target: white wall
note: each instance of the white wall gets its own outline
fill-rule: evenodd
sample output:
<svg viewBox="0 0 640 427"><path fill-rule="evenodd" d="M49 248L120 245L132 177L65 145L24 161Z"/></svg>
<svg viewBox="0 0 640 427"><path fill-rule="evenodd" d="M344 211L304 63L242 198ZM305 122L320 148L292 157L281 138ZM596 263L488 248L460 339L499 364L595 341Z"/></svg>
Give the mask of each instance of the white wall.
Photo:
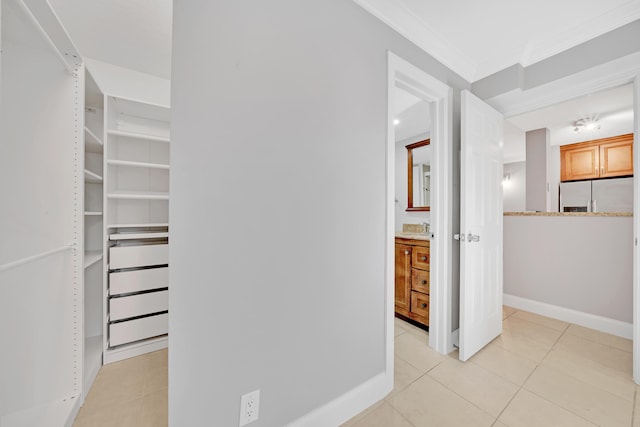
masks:
<svg viewBox="0 0 640 427"><path fill-rule="evenodd" d="M408 185L407 187L408 173L407 152L406 145L429 138L429 134L416 135L417 136L396 142L395 171L395 231L402 231L402 224L421 224L424 222L430 223L430 212L407 212L408 198Z"/></svg>
<svg viewBox="0 0 640 427"><path fill-rule="evenodd" d="M385 291L385 203L387 95L387 49L392 51L455 88L453 129L459 128L459 89L469 85L353 2L345 0L245 2L226 0L211 2L175 2L172 86L171 254L169 396L170 426L238 426L240 394L261 389L260 419L251 426L283 426L340 397L385 371L384 299ZM459 150L459 131L455 130L453 152Z"/></svg>
<svg viewBox="0 0 640 427"><path fill-rule="evenodd" d="M503 180L503 212L522 212L526 210L525 205L526 185L525 187L526 177L526 162L521 162L507 163L503 165L503 172L505 175L509 175L510 180Z"/></svg>
<svg viewBox="0 0 640 427"><path fill-rule="evenodd" d="M632 217L504 216L504 293L511 295L624 322L632 323L632 270L633 234Z"/></svg>

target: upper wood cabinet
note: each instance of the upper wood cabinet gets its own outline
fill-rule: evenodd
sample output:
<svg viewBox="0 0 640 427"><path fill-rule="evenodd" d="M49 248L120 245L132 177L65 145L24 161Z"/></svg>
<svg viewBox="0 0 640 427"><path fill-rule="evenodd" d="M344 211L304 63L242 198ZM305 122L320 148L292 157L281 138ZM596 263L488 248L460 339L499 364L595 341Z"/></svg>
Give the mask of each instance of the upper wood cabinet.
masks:
<svg viewBox="0 0 640 427"><path fill-rule="evenodd" d="M633 175L633 133L618 136L563 146L560 148L561 162L561 181L568 181L626 176Z"/></svg>

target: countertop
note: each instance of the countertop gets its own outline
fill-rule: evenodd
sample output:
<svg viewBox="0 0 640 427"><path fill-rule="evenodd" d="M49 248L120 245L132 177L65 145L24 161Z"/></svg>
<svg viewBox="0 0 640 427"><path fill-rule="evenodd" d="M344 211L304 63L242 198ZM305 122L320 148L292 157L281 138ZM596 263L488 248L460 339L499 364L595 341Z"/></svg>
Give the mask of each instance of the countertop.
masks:
<svg viewBox="0 0 640 427"><path fill-rule="evenodd" d="M423 233L398 232L395 232L395 237L400 238L417 240L421 240L430 241L429 236Z"/></svg>
<svg viewBox="0 0 640 427"><path fill-rule="evenodd" d="M571 217L632 217L634 213L630 212L614 212L612 213L602 212L538 212L504 212L504 216L545 216L564 217L562 216Z"/></svg>

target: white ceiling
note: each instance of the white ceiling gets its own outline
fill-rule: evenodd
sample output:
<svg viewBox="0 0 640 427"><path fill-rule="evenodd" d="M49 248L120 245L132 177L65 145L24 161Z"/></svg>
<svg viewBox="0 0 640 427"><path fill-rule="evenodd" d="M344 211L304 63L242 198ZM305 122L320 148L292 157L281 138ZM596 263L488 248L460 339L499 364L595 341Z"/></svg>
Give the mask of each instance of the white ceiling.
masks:
<svg viewBox="0 0 640 427"><path fill-rule="evenodd" d="M425 137L425 135L430 129L430 112L429 103L413 95L402 89L395 87L394 96L395 119L399 120L398 124L394 126L395 134L395 142L402 141L415 136Z"/></svg>
<svg viewBox="0 0 640 427"><path fill-rule="evenodd" d="M171 70L171 45L172 11L173 0L49 0L79 51L83 56L169 79Z"/></svg>
<svg viewBox="0 0 640 427"><path fill-rule="evenodd" d="M525 139L524 132L548 127L550 131L550 145L563 145L619 135L633 132L633 84L623 86L577 98L563 103L509 118L505 121L504 140L504 159L505 163L525 160ZM600 124L600 129L596 131L583 130L577 134L573 131L575 122L581 118L596 116Z"/></svg>
<svg viewBox="0 0 640 427"><path fill-rule="evenodd" d="M473 82L517 63L528 66L640 18L640 0L548 0L526 1L502 0L452 0L448 1L426 0L353 0L467 80Z"/></svg>

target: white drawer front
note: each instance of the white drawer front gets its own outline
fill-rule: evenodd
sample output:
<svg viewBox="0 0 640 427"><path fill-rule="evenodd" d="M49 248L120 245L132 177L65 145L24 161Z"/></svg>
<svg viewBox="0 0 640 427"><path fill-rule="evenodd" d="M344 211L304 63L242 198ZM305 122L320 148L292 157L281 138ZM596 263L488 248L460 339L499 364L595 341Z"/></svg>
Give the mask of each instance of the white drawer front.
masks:
<svg viewBox="0 0 640 427"><path fill-rule="evenodd" d="M168 333L168 313L148 317L109 325L110 339L110 346L112 347L148 338L166 334Z"/></svg>
<svg viewBox="0 0 640 427"><path fill-rule="evenodd" d="M148 293L110 299L110 320L119 320L168 310L168 291L164 291Z"/></svg>
<svg viewBox="0 0 640 427"><path fill-rule="evenodd" d="M115 295L168 287L169 276L168 271L168 267L155 268L140 270L120 272L113 272L109 274L109 295Z"/></svg>
<svg viewBox="0 0 640 427"><path fill-rule="evenodd" d="M110 248L110 269L116 269L157 265L168 264L169 260L169 253L168 244L161 244L157 245L126 246L118 247L114 247Z"/></svg>

